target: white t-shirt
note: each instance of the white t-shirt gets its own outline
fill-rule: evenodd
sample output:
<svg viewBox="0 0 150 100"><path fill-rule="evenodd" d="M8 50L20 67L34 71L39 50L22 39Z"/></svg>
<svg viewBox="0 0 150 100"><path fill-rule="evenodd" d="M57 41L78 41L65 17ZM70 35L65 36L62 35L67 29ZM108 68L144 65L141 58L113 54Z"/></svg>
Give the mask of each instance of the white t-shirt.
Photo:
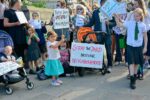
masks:
<svg viewBox="0 0 150 100"><path fill-rule="evenodd" d="M76 21L75 26L81 27L84 26L85 22L85 17L82 15L77 15L76 17Z"/></svg>
<svg viewBox="0 0 150 100"><path fill-rule="evenodd" d="M16 60L16 58L13 56L12 55L6 55L6 57L2 56L0 57L0 60L4 61L3 60L6 60L7 59L7 60ZM7 58L6 58L7 57Z"/></svg>
<svg viewBox="0 0 150 100"><path fill-rule="evenodd" d="M60 56L61 58L60 53L58 48L53 49L55 48L51 48L51 46L53 46L57 44L59 42L57 41L56 41L52 43L48 41L47 43L48 57L49 60L56 60L60 58Z"/></svg>
<svg viewBox="0 0 150 100"><path fill-rule="evenodd" d="M41 20L31 19L29 22L29 24L35 28L36 29L41 29L42 28L41 24Z"/></svg>
<svg viewBox="0 0 150 100"><path fill-rule="evenodd" d="M147 32L146 25L142 22L138 22L138 27L139 31L138 36L138 40L135 40L134 36L135 38L135 31L136 21L126 21L125 20L124 25L127 29L127 45L135 47L139 47L143 45L143 38L144 34L142 33Z"/></svg>

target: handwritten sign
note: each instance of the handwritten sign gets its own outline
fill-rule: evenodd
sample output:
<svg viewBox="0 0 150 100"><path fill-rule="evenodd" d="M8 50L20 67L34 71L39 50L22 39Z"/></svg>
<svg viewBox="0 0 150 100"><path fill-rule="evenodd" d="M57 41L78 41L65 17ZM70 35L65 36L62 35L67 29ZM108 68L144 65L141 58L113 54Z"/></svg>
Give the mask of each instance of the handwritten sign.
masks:
<svg viewBox="0 0 150 100"><path fill-rule="evenodd" d="M114 13L117 14L126 14L127 13L126 9L127 5L125 2L118 2L115 0L107 0L103 6L102 6L100 10L110 19L111 19Z"/></svg>
<svg viewBox="0 0 150 100"><path fill-rule="evenodd" d="M80 67L94 68L98 68L101 69L103 64L103 59L104 49L104 45L93 44L81 43L74 43L72 44L71 53L70 64L71 66Z"/></svg>
<svg viewBox="0 0 150 100"><path fill-rule="evenodd" d="M65 28L69 28L69 10L67 9L54 9L54 29L60 29Z"/></svg>
<svg viewBox="0 0 150 100"><path fill-rule="evenodd" d="M20 67L20 65L14 62L2 62L4 63L0 63L0 76L5 74L11 71L15 70Z"/></svg>
<svg viewBox="0 0 150 100"><path fill-rule="evenodd" d="M118 3L115 11L116 14L127 14L127 3L125 2L120 2L122 3Z"/></svg>
<svg viewBox="0 0 150 100"><path fill-rule="evenodd" d="M101 7L101 11L110 19L111 19L113 14L114 14L114 12L116 9L118 3L114 0L107 0L103 6Z"/></svg>
<svg viewBox="0 0 150 100"><path fill-rule="evenodd" d="M23 24L28 23L28 22L23 12L19 11L17 11L15 12L20 23L21 24Z"/></svg>

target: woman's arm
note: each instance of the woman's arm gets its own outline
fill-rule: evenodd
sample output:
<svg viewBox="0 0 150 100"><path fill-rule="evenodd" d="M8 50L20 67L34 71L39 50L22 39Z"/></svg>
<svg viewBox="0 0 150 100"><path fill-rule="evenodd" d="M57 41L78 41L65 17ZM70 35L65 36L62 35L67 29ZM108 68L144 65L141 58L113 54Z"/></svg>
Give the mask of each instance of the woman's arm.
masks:
<svg viewBox="0 0 150 100"><path fill-rule="evenodd" d="M10 23L8 18L4 18L4 24L3 22L5 28L6 27L11 27L20 25L20 22L18 22Z"/></svg>

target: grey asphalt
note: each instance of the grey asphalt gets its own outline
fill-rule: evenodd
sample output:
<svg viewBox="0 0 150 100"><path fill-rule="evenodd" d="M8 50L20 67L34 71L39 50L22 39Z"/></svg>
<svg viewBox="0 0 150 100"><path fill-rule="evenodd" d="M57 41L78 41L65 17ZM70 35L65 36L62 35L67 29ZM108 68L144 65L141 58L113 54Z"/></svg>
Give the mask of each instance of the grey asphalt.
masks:
<svg viewBox="0 0 150 100"><path fill-rule="evenodd" d="M75 76L77 77L66 77L61 79L65 82L62 86L58 87L54 87L50 85L50 79L48 80L42 81L38 81L35 76L30 76L31 80L34 82L35 86L34 90L28 91L26 88L26 86L23 81L19 83L15 84L11 86L14 90L13 94L9 96L5 94L2 84L0 84L0 100L150 100L150 72L145 73L145 79L141 81L139 79L137 82L137 88L138 89L134 90L129 89L129 81L126 77L128 73L127 68L122 66L118 66L120 67L114 67L112 73L107 75L103 76L98 72L97 71L93 72L87 72L85 76L81 78L82 77Z"/></svg>

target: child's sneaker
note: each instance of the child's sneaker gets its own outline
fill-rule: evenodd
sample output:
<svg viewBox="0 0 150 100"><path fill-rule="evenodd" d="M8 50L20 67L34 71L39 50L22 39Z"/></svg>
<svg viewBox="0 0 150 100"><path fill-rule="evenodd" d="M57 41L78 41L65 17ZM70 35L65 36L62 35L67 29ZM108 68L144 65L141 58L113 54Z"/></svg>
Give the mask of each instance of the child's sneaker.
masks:
<svg viewBox="0 0 150 100"><path fill-rule="evenodd" d="M51 85L54 86L61 86L59 85L61 84L56 81L52 81Z"/></svg>
<svg viewBox="0 0 150 100"><path fill-rule="evenodd" d="M58 82L56 83L63 84L63 81L59 79L55 80Z"/></svg>

